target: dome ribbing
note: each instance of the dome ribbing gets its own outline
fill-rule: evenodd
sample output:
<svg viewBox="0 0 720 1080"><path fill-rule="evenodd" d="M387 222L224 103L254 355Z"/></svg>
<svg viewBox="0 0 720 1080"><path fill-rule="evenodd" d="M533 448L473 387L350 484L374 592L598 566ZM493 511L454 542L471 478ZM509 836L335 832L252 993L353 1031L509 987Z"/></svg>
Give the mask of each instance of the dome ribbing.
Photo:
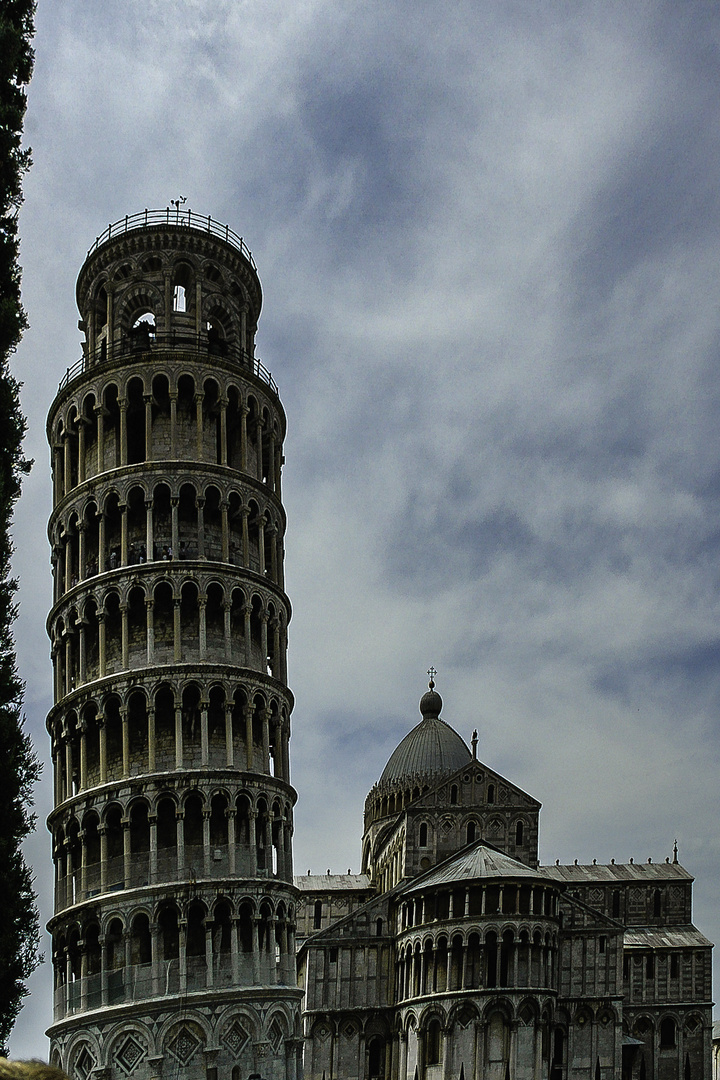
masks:
<svg viewBox="0 0 720 1080"><path fill-rule="evenodd" d="M423 720L403 738L391 755L380 778L380 784L393 783L416 776L439 776L452 773L468 763L472 757L470 750L460 735L438 716L443 702L431 681L430 690L424 694L420 704Z"/></svg>

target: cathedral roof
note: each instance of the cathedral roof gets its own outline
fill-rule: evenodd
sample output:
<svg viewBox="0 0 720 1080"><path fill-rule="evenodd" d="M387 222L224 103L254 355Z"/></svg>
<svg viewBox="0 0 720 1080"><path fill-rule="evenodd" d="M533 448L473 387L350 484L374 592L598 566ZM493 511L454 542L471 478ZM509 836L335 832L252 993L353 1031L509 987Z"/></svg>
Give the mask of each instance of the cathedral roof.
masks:
<svg viewBox="0 0 720 1080"><path fill-rule="evenodd" d="M481 840L471 847L454 856L423 876L403 892L409 893L459 881L465 883L472 880L493 879L514 879L522 877L537 879L544 876L543 870L535 870Z"/></svg>
<svg viewBox="0 0 720 1080"><path fill-rule="evenodd" d="M424 719L403 738L391 755L380 778L380 784L392 784L418 776L437 777L453 773L471 761L472 757L470 750L460 735L439 716L442 706L442 699L434 689L434 684L431 679L429 691L424 694L419 707Z"/></svg>

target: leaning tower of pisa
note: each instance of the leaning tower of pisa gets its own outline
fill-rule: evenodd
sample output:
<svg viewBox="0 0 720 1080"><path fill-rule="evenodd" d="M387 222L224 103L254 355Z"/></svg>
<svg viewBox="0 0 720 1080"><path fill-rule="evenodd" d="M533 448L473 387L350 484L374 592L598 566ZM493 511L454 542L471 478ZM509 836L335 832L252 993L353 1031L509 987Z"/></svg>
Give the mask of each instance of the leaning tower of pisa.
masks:
<svg viewBox="0 0 720 1080"><path fill-rule="evenodd" d="M54 768L54 808L49 818L55 866L55 910L51 922L54 993L51 1058L78 1080L244 1080L254 1072L272 1080L294 1080L298 1073L300 992L296 983L291 841L295 793L290 785L288 749L292 700L285 671L289 609L283 578L285 516L280 494L285 420L276 385L255 355L255 332L263 297L255 264L242 239L212 219L174 210L136 214L110 226L91 246L76 284L84 355L64 376L48 417L54 496L49 528L54 576L54 601L48 620L54 671L54 703L48 717Z"/></svg>

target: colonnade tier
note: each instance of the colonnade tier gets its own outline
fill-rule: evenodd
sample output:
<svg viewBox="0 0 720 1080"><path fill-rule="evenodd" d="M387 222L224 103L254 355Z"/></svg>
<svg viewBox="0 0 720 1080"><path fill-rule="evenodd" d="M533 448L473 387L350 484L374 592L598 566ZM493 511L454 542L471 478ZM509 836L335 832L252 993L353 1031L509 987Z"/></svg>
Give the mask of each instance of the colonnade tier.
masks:
<svg viewBox="0 0 720 1080"><path fill-rule="evenodd" d="M216 577L207 573L193 576L183 567L171 570L143 569L130 579L121 573L73 595L71 602L52 612L49 623L56 703L83 687L113 675L170 665L226 664L256 672L285 685L287 678L287 625L289 614L283 592L275 592L265 583L254 588L244 577L230 574Z"/></svg>
<svg viewBox="0 0 720 1080"><path fill-rule="evenodd" d="M372 824L397 815L409 805L417 800L437 784L437 777L419 775L374 785L365 800L364 825L366 833ZM497 779L491 775L485 776L475 773L463 777L463 784L455 780L449 787L449 806L462 806L462 785L472 782L472 803L474 807L484 802L487 806L497 805L499 810L506 808L506 804L499 804Z"/></svg>
<svg viewBox="0 0 720 1080"><path fill-rule="evenodd" d="M156 352L116 371L105 371L104 378L83 378L70 395L57 397L48 418L48 437L51 448L54 508L80 486L120 468L161 463L190 461L210 466L226 467L257 482L280 500L285 416L277 396L265 385L246 387L236 371L224 372L190 358Z"/></svg>
<svg viewBox="0 0 720 1080"><path fill-rule="evenodd" d="M101 914L90 909L53 925L54 1013L55 1022L72 1013L148 999L202 991L239 987L292 985L294 978L295 908L285 897L242 888L236 895L217 889L182 899L154 898L134 902L122 910L110 910Z"/></svg>
<svg viewBox="0 0 720 1080"><path fill-rule="evenodd" d="M229 685L217 678L204 683L188 677L171 683L159 679L148 687L137 687L129 680L122 689L110 685L103 694L68 702L67 707L57 707L48 718L54 773L55 807L83 793L104 785L162 773L189 773L217 769L249 773L262 778L273 777L289 786L290 703L285 694Z"/></svg>
<svg viewBox="0 0 720 1080"><path fill-rule="evenodd" d="M495 924L478 926L461 933L450 929L445 933L400 947L396 964L396 992L398 1001L454 991L540 988L556 990L558 986L556 967L557 949L557 927L550 930L547 926L501 927Z"/></svg>
<svg viewBox="0 0 720 1080"><path fill-rule="evenodd" d="M422 926L431 926L443 921L477 916L514 915L536 915L555 919L558 914L559 893L555 883L544 881L513 881L507 878L493 882L459 883L455 888L451 883L445 888L436 888L418 894L401 902L397 915L397 932L401 933Z"/></svg>
<svg viewBox="0 0 720 1080"><path fill-rule="evenodd" d="M160 466L151 473L132 472L110 477L106 482L87 484L59 506L50 519L48 531L54 580L54 603L81 581L115 569L155 562L198 560L234 565L266 578L283 588L285 513L276 499L249 482L239 482L234 474L186 467L175 475Z"/></svg>
<svg viewBox="0 0 720 1080"><path fill-rule="evenodd" d="M153 803L139 795L127 805L111 798L104 807L66 816L52 822L56 914L95 898L109 900L114 909L119 902L118 890L149 889L165 885L213 882L266 878L289 884L293 883L291 845L293 828L291 800L281 794L270 800L268 793L258 794L245 790L236 795L226 789L216 790L205 802L196 788L186 792L183 798L165 789Z"/></svg>

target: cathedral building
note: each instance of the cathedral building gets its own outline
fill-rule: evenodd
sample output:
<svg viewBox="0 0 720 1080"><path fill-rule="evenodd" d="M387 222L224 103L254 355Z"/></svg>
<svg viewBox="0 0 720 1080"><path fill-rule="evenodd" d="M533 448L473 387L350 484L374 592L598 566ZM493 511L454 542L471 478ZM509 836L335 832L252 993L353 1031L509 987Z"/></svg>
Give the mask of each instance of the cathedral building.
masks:
<svg viewBox="0 0 720 1080"><path fill-rule="evenodd" d="M50 924L54 978L51 1061L79 1080L495 1080L711 1080L711 945L692 924L692 876L676 862L591 866L538 864L539 802L491 769L445 720L433 680L420 702L421 720L401 741L366 800L360 874L293 877L292 842L295 792L290 782L290 694L286 659L290 603L284 587L285 514L280 493L286 420L275 383L254 352L262 295L256 264L242 239L220 223L176 208L130 216L108 227L87 254L76 285L84 354L62 380L47 420L53 475L53 505L49 523L55 593L47 624L54 672L54 701L47 720L53 758L54 806L48 820L55 868L55 908Z"/></svg>
<svg viewBox="0 0 720 1080"><path fill-rule="evenodd" d="M422 721L402 739L366 800L361 874L298 878L298 968L304 998L305 1080L637 1080L710 1080L712 1027L711 944L692 924L692 876L674 859L657 864L541 866L538 861L539 802L477 759L477 735L469 748L457 732L440 717L442 702L432 680L420 703Z"/></svg>

